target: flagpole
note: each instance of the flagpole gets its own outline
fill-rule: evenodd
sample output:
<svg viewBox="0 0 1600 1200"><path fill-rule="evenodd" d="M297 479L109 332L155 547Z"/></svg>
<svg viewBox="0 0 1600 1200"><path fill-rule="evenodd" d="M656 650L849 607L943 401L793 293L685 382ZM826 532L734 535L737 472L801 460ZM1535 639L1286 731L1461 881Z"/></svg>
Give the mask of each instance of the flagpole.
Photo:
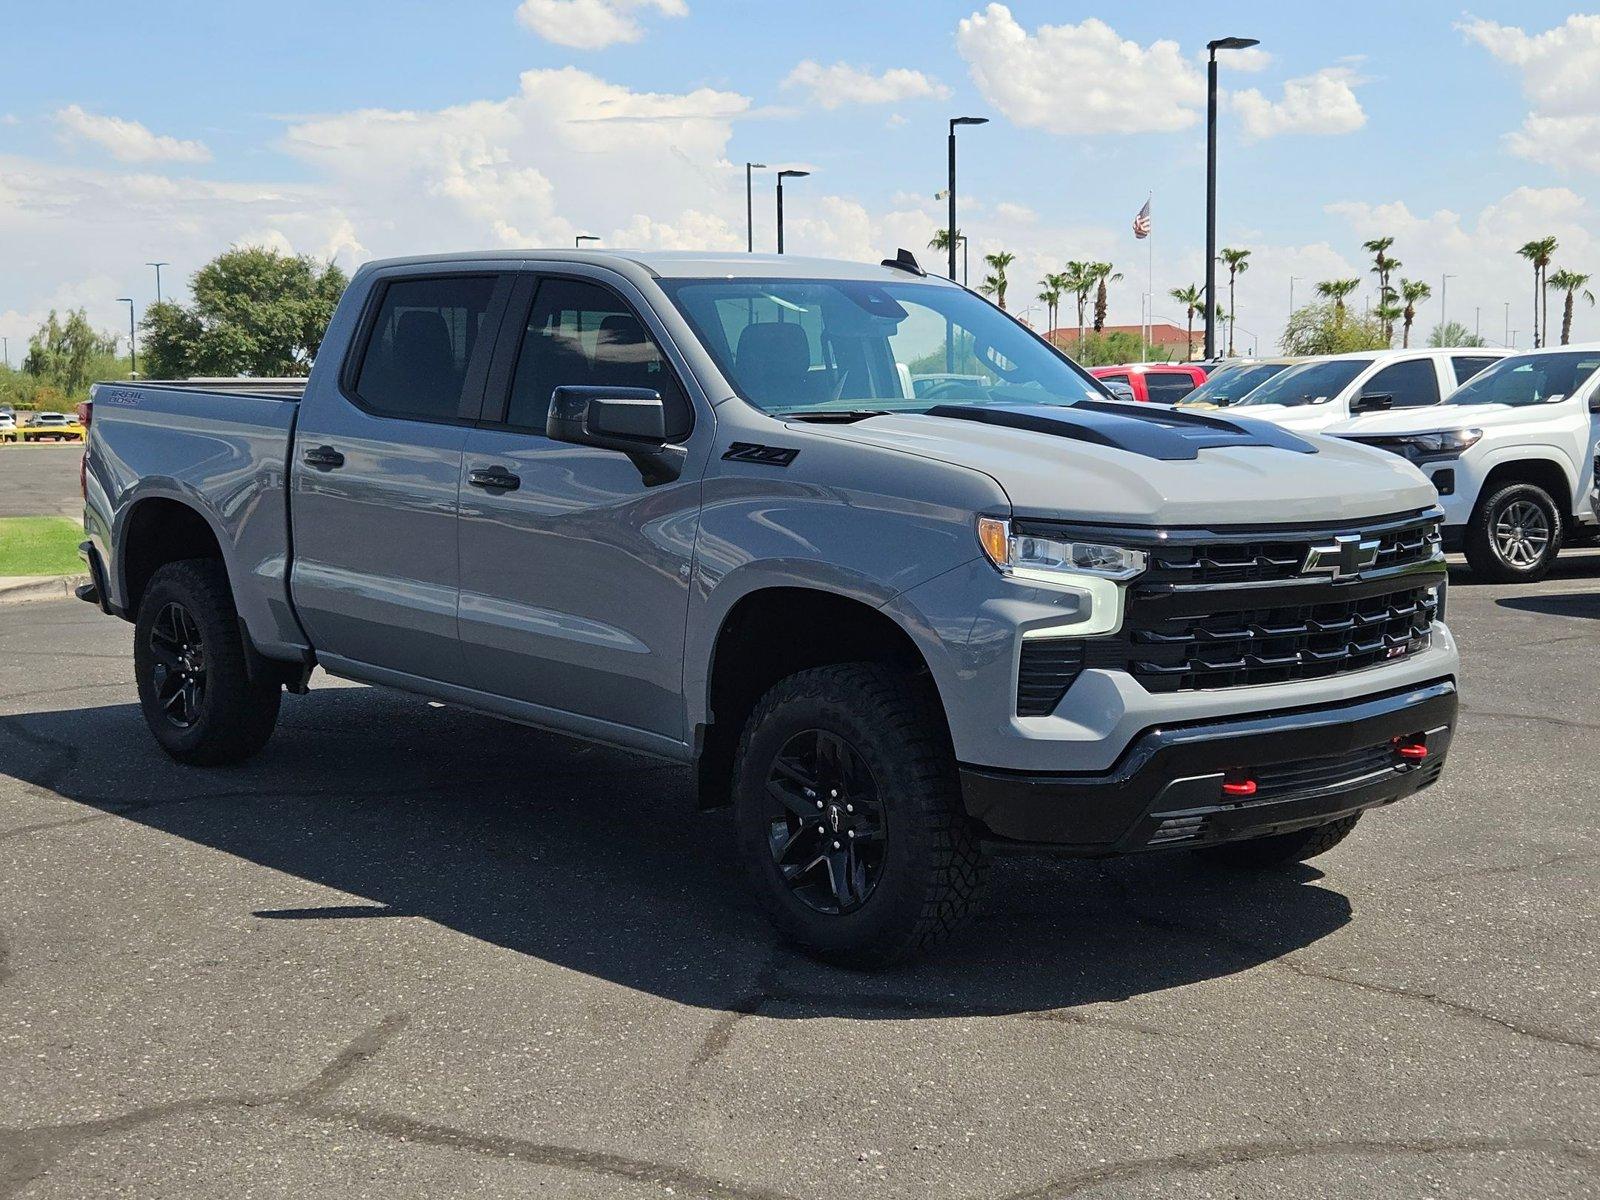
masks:
<svg viewBox="0 0 1600 1200"><path fill-rule="evenodd" d="M1153 335L1153 190L1147 196L1147 206L1152 206L1152 216L1150 224L1150 232L1147 236L1147 283L1146 324L1141 362L1147 361L1149 345Z"/></svg>

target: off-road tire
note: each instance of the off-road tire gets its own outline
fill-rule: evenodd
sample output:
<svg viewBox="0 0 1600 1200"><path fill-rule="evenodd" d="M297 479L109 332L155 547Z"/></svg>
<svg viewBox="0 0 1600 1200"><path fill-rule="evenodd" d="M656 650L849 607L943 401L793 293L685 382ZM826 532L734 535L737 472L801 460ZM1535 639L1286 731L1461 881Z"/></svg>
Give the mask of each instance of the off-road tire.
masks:
<svg viewBox="0 0 1600 1200"><path fill-rule="evenodd" d="M281 684L272 678L250 678L242 632L225 571L219 562L207 558L172 562L158 569L145 589L135 625L134 663L141 708L154 737L170 757L187 764L209 766L236 764L253 756L265 745L275 727L281 700ZM203 653L204 685L192 722L183 728L170 719L158 694L156 651L151 640L154 627L171 605L178 605L192 619Z"/></svg>
<svg viewBox="0 0 1600 1200"><path fill-rule="evenodd" d="M1563 544L1566 523L1561 508L1543 487L1530 483L1513 483L1497 490L1481 501L1466 528L1463 550L1474 575L1490 581L1503 583L1534 582L1548 574ZM1496 542L1496 526L1501 514L1517 503L1531 503L1543 512L1549 530L1548 541L1544 552L1530 566L1509 561Z"/></svg>
<svg viewBox="0 0 1600 1200"><path fill-rule="evenodd" d="M858 663L811 668L780 681L760 699L744 728L734 766L734 803L738 845L746 873L765 913L786 938L813 955L846 966L873 967L916 956L951 934L973 913L983 890L988 867L974 826L961 807L956 763L932 683L882 665ZM842 738L870 772L885 818L885 850L874 885L859 909L824 914L808 906L781 874L768 838L774 823L766 786L775 761L792 739L816 729Z"/></svg>
<svg viewBox="0 0 1600 1200"><path fill-rule="evenodd" d="M1326 852L1344 840L1356 826L1362 814L1358 812L1334 821L1302 830L1200 849L1196 852L1206 860L1227 867L1258 870L1282 866L1310 859Z"/></svg>

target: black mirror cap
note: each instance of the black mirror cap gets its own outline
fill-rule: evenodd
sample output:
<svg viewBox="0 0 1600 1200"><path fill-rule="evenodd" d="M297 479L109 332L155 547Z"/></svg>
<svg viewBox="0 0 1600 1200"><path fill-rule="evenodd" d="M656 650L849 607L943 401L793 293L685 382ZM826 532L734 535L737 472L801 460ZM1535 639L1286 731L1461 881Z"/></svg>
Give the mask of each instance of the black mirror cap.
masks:
<svg viewBox="0 0 1600 1200"><path fill-rule="evenodd" d="M1590 399L1588 403L1588 408L1591 413L1600 413L1600 392L1596 392Z"/></svg>
<svg viewBox="0 0 1600 1200"><path fill-rule="evenodd" d="M1394 399L1393 393L1374 393L1360 395L1351 403L1351 413L1357 413L1388 410L1393 407Z"/></svg>
<svg viewBox="0 0 1600 1200"><path fill-rule="evenodd" d="M554 389L547 419L546 433L551 439L569 443L621 450L658 448L667 442L665 405L659 392L652 389L617 387L565 385Z"/></svg>

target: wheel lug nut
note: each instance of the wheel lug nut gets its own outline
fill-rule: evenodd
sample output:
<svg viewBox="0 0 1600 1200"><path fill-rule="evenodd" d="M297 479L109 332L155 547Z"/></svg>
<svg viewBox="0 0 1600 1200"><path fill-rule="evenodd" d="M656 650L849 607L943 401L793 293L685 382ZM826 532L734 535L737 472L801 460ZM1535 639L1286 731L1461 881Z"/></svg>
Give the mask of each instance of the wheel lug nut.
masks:
<svg viewBox="0 0 1600 1200"><path fill-rule="evenodd" d="M824 806L823 802L819 798L816 802L816 807L821 810Z"/></svg>
<svg viewBox="0 0 1600 1200"><path fill-rule="evenodd" d="M846 803L845 809L847 813L853 813L853 804Z"/></svg>
<svg viewBox="0 0 1600 1200"><path fill-rule="evenodd" d="M831 846L835 849L841 848L841 845L839 841L834 841Z"/></svg>
<svg viewBox="0 0 1600 1200"><path fill-rule="evenodd" d="M839 793L838 793L837 789L830 789L829 796L830 794L830 798L837 798Z"/></svg>
<svg viewBox="0 0 1600 1200"><path fill-rule="evenodd" d="M854 830L848 830L847 833L847 838L854 839L856 835Z"/></svg>
<svg viewBox="0 0 1600 1200"><path fill-rule="evenodd" d="M824 826L820 825L817 828L818 833L823 835L826 831Z"/></svg>

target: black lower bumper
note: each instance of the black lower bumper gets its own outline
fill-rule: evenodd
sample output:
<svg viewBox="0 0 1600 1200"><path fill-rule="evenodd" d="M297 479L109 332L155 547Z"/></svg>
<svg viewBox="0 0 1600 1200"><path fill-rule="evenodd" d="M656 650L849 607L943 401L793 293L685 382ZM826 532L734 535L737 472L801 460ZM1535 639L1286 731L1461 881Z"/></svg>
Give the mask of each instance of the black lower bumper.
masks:
<svg viewBox="0 0 1600 1200"><path fill-rule="evenodd" d="M1447 679L1343 705L1152 729L1136 739L1111 771L1098 774L1041 775L962 766L961 778L965 808L997 844L1044 845L1087 855L1119 854L1175 846L1195 846L1269 835L1320 824L1353 812L1393 802L1436 782L1447 754L1458 703L1454 681ZM1225 794L1222 785L1248 780L1255 788L1249 796ZM1397 745L1426 745L1425 759L1401 757Z"/></svg>

